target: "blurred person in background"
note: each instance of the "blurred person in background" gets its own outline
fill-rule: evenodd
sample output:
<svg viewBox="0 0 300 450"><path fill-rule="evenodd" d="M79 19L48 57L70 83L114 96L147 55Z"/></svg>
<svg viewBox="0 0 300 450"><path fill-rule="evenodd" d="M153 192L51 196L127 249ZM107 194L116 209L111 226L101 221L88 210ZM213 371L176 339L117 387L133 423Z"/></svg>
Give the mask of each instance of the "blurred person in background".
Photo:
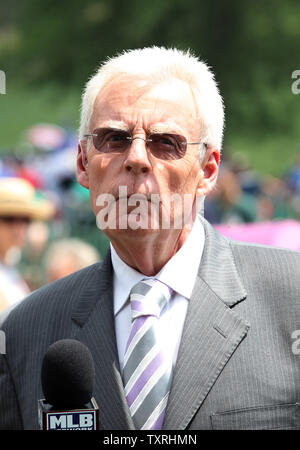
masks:
<svg viewBox="0 0 300 450"><path fill-rule="evenodd" d="M48 283L64 277L76 271L100 261L100 255L94 247L87 243L75 238L61 239L51 244L46 254L45 260L46 272L46 278Z"/></svg>
<svg viewBox="0 0 300 450"><path fill-rule="evenodd" d="M256 196L243 191L241 184L237 176L234 172L229 164L224 164L219 172L218 182L215 189L205 202L205 218L210 222L215 224L222 223L246 223L255 221L257 218L256 214L257 200Z"/></svg>
<svg viewBox="0 0 300 450"><path fill-rule="evenodd" d="M292 166L286 175L285 179L287 185L290 190L290 205L295 217L300 221L300 152L299 149L296 155Z"/></svg>
<svg viewBox="0 0 300 450"><path fill-rule="evenodd" d="M296 193L300 193L300 150L299 150L296 155L294 159L294 162L291 168L288 172L286 176L287 185L288 185L292 192Z"/></svg>
<svg viewBox="0 0 300 450"><path fill-rule="evenodd" d="M27 181L20 178L11 177L0 179L0 311L16 303L24 298L30 291L28 286L17 270L16 265L20 258L21 251L25 243L28 229L30 222L36 220L47 220L51 218L54 212L52 204L46 200L36 198L36 192L33 186Z"/></svg>
<svg viewBox="0 0 300 450"><path fill-rule="evenodd" d="M46 283L46 277L44 263L43 265L44 256L51 240L56 238L52 236L55 225L53 219L50 223L45 221L34 221L29 225L27 234L26 243L23 249L19 265L20 271L31 291L38 289Z"/></svg>

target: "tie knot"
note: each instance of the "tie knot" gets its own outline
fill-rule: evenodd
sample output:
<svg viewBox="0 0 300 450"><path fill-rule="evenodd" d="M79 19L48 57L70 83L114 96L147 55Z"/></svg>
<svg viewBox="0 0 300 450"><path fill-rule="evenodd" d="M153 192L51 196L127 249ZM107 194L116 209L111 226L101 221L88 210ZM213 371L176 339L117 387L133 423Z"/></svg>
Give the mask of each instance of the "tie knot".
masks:
<svg viewBox="0 0 300 450"><path fill-rule="evenodd" d="M166 285L158 280L154 279L144 279L135 285L134 285L130 292L130 299L131 307L132 319L142 316L154 316L158 318L162 310L169 300L171 296L171 289Z"/></svg>

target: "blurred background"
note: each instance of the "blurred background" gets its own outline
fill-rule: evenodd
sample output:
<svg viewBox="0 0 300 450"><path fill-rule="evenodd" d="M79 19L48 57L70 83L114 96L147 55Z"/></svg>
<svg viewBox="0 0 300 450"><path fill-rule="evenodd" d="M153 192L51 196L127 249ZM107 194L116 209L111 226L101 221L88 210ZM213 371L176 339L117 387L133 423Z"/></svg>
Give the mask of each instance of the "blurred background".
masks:
<svg viewBox="0 0 300 450"><path fill-rule="evenodd" d="M223 233L244 240L300 249L300 95L292 92L293 72L300 69L300 2L296 0L243 0L153 0L149 2L137 0L23 0L9 0L0 2L0 69L6 73L6 95L0 95L0 177L16 176L24 178L34 186L36 194L44 197L55 205L55 215L48 221L30 223L27 241L14 263L31 290L52 279L49 274L50 260L54 260L55 251L50 252L50 246L59 240L70 241L88 244L102 258L108 245L107 238L95 227L95 219L90 210L87 191L78 185L74 177L77 129L79 125L79 107L83 85L104 59L125 49L156 45L161 45L189 49L210 65L216 76L226 107L226 123L223 151L223 163L218 185L214 193L206 202L205 216ZM71 262L61 273L73 270ZM93 260L94 256L85 260L85 265Z"/></svg>

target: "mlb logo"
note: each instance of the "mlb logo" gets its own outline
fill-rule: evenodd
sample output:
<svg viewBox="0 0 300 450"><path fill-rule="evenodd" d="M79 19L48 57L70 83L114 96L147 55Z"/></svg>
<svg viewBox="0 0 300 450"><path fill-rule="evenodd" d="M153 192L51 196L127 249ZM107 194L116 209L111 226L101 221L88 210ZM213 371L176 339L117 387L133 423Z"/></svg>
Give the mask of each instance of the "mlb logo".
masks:
<svg viewBox="0 0 300 450"><path fill-rule="evenodd" d="M58 413L60 412L50 413L47 414L47 430L96 430L96 411L75 411L66 412Z"/></svg>
<svg viewBox="0 0 300 450"><path fill-rule="evenodd" d="M55 408L43 399L38 401L39 423L39 428L43 430L99 430L99 408L94 398L91 398L91 401L82 408L71 410L64 410Z"/></svg>

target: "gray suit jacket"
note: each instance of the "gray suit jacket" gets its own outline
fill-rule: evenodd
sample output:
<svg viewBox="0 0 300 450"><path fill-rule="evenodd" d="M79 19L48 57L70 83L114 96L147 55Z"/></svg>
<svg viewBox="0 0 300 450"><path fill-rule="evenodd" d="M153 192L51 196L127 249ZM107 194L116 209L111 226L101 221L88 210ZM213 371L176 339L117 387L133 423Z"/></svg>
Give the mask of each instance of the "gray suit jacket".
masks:
<svg viewBox="0 0 300 450"><path fill-rule="evenodd" d="M193 293L190 300L165 418L164 429L300 429L300 356L294 353L292 333L300 327L300 254L296 252L236 242L222 236L203 220L206 235L204 251ZM0 355L0 429L37 429L37 400L43 397L40 381L40 370L43 357L49 345L62 338L75 338L88 346L94 358L96 373L95 397L100 409L100 429L134 429L124 394L118 359L114 328L112 274L111 260L109 252L102 264L96 264L35 291L12 311L1 326L6 335L6 355Z"/></svg>

